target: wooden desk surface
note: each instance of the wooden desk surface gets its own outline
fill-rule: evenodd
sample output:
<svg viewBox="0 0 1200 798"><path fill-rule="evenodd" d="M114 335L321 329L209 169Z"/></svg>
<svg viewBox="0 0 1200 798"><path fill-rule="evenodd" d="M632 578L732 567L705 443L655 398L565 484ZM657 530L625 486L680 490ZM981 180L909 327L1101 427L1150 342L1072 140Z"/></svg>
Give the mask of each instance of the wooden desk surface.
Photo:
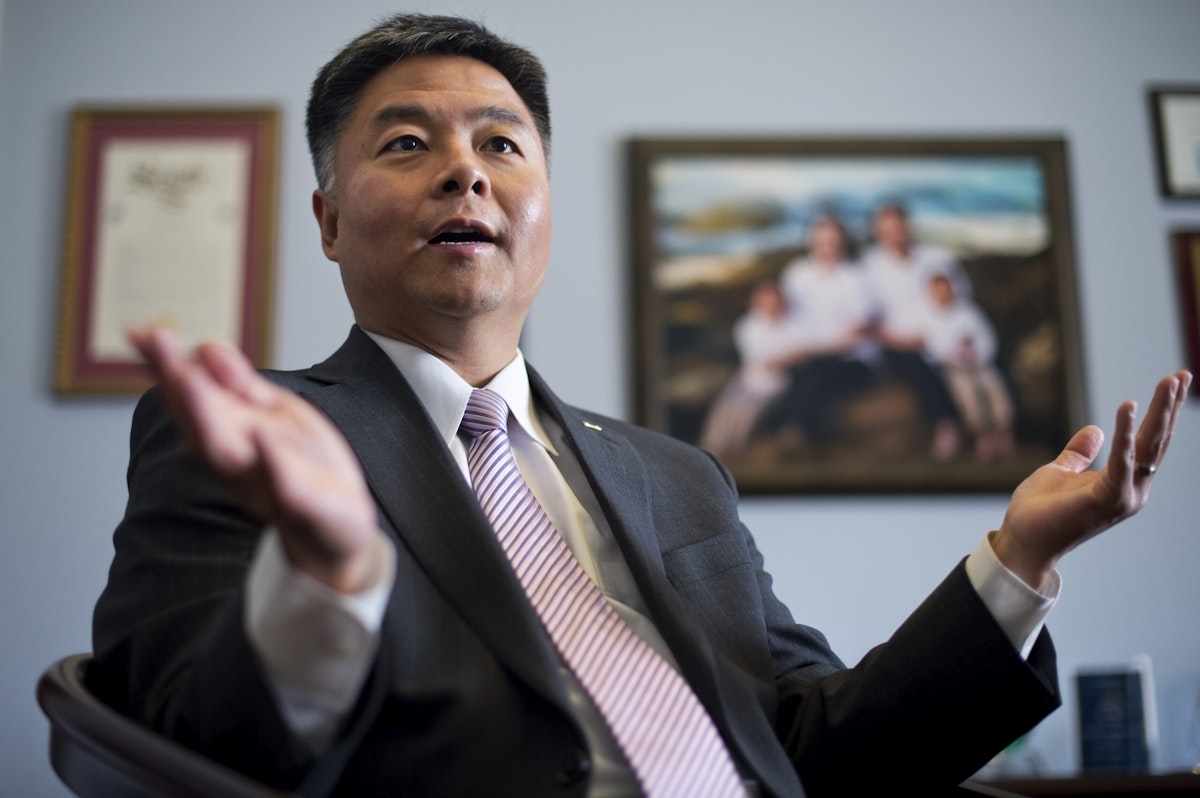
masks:
<svg viewBox="0 0 1200 798"><path fill-rule="evenodd" d="M1200 797L1200 775L1193 773L1179 773L1147 775L1082 775L1078 777L1002 779L980 782L1031 798L1050 798L1058 796L1109 798L1137 798L1160 795Z"/></svg>

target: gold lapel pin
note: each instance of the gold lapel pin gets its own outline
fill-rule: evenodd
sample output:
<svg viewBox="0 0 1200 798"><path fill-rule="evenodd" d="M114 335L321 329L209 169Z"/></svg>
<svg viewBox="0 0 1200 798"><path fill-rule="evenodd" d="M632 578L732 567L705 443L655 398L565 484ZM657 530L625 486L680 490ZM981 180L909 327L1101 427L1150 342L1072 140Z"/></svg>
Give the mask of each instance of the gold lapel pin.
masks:
<svg viewBox="0 0 1200 798"><path fill-rule="evenodd" d="M602 431L601 427L597 425L587 421L582 421L583 425L588 428L597 431Z"/></svg>

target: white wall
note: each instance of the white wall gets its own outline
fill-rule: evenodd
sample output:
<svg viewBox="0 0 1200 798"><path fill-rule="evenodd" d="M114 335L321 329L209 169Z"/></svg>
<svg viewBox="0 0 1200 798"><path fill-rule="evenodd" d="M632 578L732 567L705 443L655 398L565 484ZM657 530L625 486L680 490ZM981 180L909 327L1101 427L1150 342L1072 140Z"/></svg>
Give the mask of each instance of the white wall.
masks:
<svg viewBox="0 0 1200 798"><path fill-rule="evenodd" d="M1144 89L1152 81L1200 82L1200 4L1192 0L920 1L910 2L743 0L739 3L614 1L583 6L549 0L463 1L422 7L474 15L540 54L549 68L555 120L555 244L552 271L529 323L527 353L564 397L600 411L626 415L631 375L621 145L628 136L649 134L948 135L1062 134L1069 140L1088 393L1095 419L1107 426L1120 400L1147 397L1154 380L1184 359L1166 235L1177 224L1200 228L1200 203L1168 203L1157 197ZM301 128L307 85L317 68L344 42L394 6L373 0L305 4L287 0L180 2L153 0L7 0L0 32L0 240L3 244L0 356L0 495L7 555L0 564L0 795L63 795L46 762L46 725L33 699L36 676L55 657L90 648L90 609L106 579L111 530L122 512L130 399L56 399L49 390L55 327L68 112L78 102L276 102L284 109L276 332L278 365L296 368L321 358L342 340L350 318L333 268L322 259L308 208L312 183ZM746 500L743 510L776 576L778 591L802 620L826 629L835 647L851 660L882 639L1001 515L1005 501L996 497L865 497ZM1136 519L1071 556L1064 565L1065 593L1051 620L1064 668L1149 653L1155 662L1165 765L1183 765L1184 694L1199 681L1200 527L1192 494L1200 468L1200 414L1190 404L1149 508ZM1036 730L1031 743L1055 772L1073 767L1069 706Z"/></svg>

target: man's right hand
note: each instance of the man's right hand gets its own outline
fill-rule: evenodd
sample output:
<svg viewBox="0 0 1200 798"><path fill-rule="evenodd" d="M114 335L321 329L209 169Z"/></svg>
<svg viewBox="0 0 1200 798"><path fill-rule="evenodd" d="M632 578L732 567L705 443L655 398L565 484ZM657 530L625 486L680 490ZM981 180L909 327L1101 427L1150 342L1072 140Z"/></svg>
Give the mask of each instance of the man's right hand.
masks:
<svg viewBox="0 0 1200 798"><path fill-rule="evenodd" d="M355 593L367 587L380 546L387 545L378 529L376 511L357 459L337 428L311 404L261 377L241 352L226 344L205 343L188 354L172 331L157 326L130 330L128 338L143 356L159 383L169 409L190 445L250 514L277 528L291 563L340 593Z"/></svg>

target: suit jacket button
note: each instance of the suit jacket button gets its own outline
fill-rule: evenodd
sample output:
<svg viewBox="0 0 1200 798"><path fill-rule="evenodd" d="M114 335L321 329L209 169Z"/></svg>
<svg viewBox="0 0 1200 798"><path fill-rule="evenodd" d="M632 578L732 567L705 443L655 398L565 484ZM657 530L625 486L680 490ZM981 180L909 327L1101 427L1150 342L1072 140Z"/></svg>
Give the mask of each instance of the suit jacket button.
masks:
<svg viewBox="0 0 1200 798"><path fill-rule="evenodd" d="M592 767L589 757L585 751L578 749L572 749L565 754L558 775L558 779L561 786L566 787L572 786L589 775Z"/></svg>

